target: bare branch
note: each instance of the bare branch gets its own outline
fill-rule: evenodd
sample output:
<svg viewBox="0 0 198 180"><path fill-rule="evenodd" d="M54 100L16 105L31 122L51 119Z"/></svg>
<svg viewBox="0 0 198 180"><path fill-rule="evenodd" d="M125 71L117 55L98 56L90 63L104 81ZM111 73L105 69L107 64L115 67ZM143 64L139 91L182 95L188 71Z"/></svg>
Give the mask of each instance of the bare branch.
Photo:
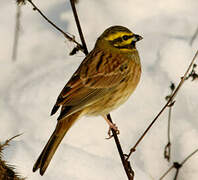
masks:
<svg viewBox="0 0 198 180"><path fill-rule="evenodd" d="M169 105L168 121L167 136L168 140L167 144L164 149L164 158L168 160L166 161L170 161L171 153L171 145L170 130L171 119L172 107L174 106L170 105L172 106ZM167 98L164 99L168 100L171 96L175 88L175 84L171 82L170 88L171 90L171 94L165 97ZM173 100L169 103L172 104L173 104Z"/></svg>
<svg viewBox="0 0 198 180"><path fill-rule="evenodd" d="M121 146L116 132L114 129L111 129L111 130L113 134L114 139L119 153L122 163L126 173L129 180L133 180L134 178L134 172L131 167L130 162L126 159ZM111 117L109 113L107 116L107 117L109 121L113 123Z"/></svg>
<svg viewBox="0 0 198 180"><path fill-rule="evenodd" d="M70 0L71 5L72 9L76 24L80 37L82 44L85 55L89 54L88 53L88 50L86 44L82 31L80 23L76 9L75 4L76 3L75 0ZM76 47L75 51L75 53L77 49L78 50Z"/></svg>
<svg viewBox="0 0 198 180"><path fill-rule="evenodd" d="M195 154L198 152L198 149L197 149L193 152L182 161L181 164L182 165L188 160Z"/></svg>
<svg viewBox="0 0 198 180"><path fill-rule="evenodd" d="M162 180L174 167L174 165L172 165L160 178L159 180Z"/></svg>

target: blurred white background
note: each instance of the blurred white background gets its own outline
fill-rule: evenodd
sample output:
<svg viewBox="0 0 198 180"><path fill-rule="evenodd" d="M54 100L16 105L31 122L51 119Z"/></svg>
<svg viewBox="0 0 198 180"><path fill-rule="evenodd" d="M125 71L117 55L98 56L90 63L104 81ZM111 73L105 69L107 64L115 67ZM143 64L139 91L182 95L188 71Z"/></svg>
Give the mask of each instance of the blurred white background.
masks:
<svg viewBox="0 0 198 180"><path fill-rule="evenodd" d="M72 180L116 180L127 179L125 174L113 139L106 141L108 127L105 121L100 117L84 117L78 121L65 137L52 160L44 176L32 172L33 165L55 127L57 115L50 117L50 112L60 91L83 59L84 55L80 53L74 56L69 56L69 52L73 49L74 45L69 42L36 12L29 3L22 7L21 27L18 50L18 57L16 63L11 60L15 26L16 4L14 0L1 2L0 11L0 70L0 113L1 117L0 132L0 142L20 133L24 134L18 138L14 139L9 147L4 152L5 159L15 166L21 174L29 179L36 180L59 180L63 179ZM198 37L190 46L190 41L198 26L198 0L124 0L104 1L80 0L77 7L81 23L89 50L92 49L97 38L107 27L114 25L123 25L145 38L137 44L141 59L143 72L139 86L129 100L118 109L111 113L113 119L121 130L120 138L123 150L127 153L141 134L166 102L164 97L170 93L169 85L171 81L178 85L180 79L198 48ZM167 141L167 111L161 116L138 147L130 160L135 173L135 179L148 180L156 180L176 161L181 162L184 158L198 147L198 109L197 81L189 81L184 84L177 97L172 114L171 132L172 146L172 158L169 164L163 157L163 151ZM79 42L78 34L69 1L56 0L46 1L33 0L33 2L54 22L67 32L74 34ZM184 166L180 172L178 180L197 180L198 174L198 154L195 154ZM173 180L174 171L164 179Z"/></svg>

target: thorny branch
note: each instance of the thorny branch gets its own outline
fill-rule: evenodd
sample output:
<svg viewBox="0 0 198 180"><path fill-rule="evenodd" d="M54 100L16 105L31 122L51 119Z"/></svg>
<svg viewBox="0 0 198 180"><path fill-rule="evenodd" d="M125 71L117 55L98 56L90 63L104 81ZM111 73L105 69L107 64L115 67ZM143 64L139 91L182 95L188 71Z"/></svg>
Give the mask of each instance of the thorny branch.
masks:
<svg viewBox="0 0 198 180"><path fill-rule="evenodd" d="M181 163L175 162L173 164L160 178L159 180L162 180L174 167L176 170L176 174L175 172L174 180L178 180L177 179L179 172L179 171L187 161L188 160L196 153L198 152L198 149L197 149L194 151L184 159Z"/></svg>
<svg viewBox="0 0 198 180"><path fill-rule="evenodd" d="M142 140L153 125L156 121L158 118L167 107L170 106L171 101L173 101L179 90L183 84L186 79L187 76L194 63L196 58L197 58L198 54L198 50L197 50L192 60L185 73L184 72L184 76L181 78L180 82L177 87L172 94L167 102L164 106L156 116L154 119L147 128L142 135L137 141L133 147L131 149L128 155L127 160L128 160L131 155L136 149L136 148Z"/></svg>

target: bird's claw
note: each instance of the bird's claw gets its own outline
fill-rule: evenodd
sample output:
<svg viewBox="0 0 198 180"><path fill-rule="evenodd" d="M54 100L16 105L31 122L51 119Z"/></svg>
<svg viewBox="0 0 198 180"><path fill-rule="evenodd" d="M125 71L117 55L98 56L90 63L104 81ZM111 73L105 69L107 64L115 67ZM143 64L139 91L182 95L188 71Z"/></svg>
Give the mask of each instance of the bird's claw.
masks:
<svg viewBox="0 0 198 180"><path fill-rule="evenodd" d="M119 131L117 126L115 125L117 124L111 124L109 127L108 133L108 137L105 139L111 139L113 137L112 130L114 130L118 136L119 133L120 135L120 131Z"/></svg>

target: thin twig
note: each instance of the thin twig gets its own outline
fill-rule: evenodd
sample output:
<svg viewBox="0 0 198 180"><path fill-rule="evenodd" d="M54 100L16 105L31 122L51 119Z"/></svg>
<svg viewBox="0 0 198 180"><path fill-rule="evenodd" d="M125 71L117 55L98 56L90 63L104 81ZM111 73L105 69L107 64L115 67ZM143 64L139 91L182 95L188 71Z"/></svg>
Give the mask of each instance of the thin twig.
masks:
<svg viewBox="0 0 198 180"><path fill-rule="evenodd" d="M20 27L20 22L21 10L21 6L17 6L16 21L15 30L14 39L13 48L12 55L12 59L14 62L17 58L18 41L19 37Z"/></svg>
<svg viewBox="0 0 198 180"><path fill-rule="evenodd" d="M38 7L31 1L33 0L26 0L33 6L33 10L37 10L42 17L49 23L54 27L60 32L64 35L64 37L68 39L70 41L74 42L81 51L84 52L84 50L81 44L80 44L75 40L74 36L70 36L60 28L56 25L43 14L39 8L38 10Z"/></svg>
<svg viewBox="0 0 198 180"><path fill-rule="evenodd" d="M191 46L198 35L198 26L195 32L190 40L190 44Z"/></svg>
<svg viewBox="0 0 198 180"><path fill-rule="evenodd" d="M167 102L157 115L151 123L147 128L142 135L137 141L133 147L131 149L128 155L127 160L128 160L131 155L136 149L136 148L138 145L142 140L153 125L156 121L158 118L166 108L170 105L171 101L173 101L174 97L176 96L179 89L180 89L184 82L191 68L194 63L195 60L198 55L198 50L197 50L192 60L185 73L184 72L184 76L181 78L180 82L177 87L174 91L171 96Z"/></svg>
<svg viewBox="0 0 198 180"><path fill-rule="evenodd" d="M194 154L198 152L198 149L197 149L189 155L180 163L173 163L177 165L176 167L175 165L176 171L175 175L174 180L177 180L178 175L181 168L182 166L183 168L184 163L191 158Z"/></svg>
<svg viewBox="0 0 198 180"><path fill-rule="evenodd" d="M179 172L179 171L182 166L180 163L176 162L174 162L173 165L176 170L174 178L174 180L178 180L177 179Z"/></svg>
<svg viewBox="0 0 198 180"><path fill-rule="evenodd" d="M182 161L181 164L182 165L194 155L194 154L198 152L198 149L197 149L193 152Z"/></svg>
<svg viewBox="0 0 198 180"><path fill-rule="evenodd" d="M171 153L171 144L170 131L171 121L172 107L174 106L170 105L169 107L168 118L168 123L167 134L167 138L168 140L167 144L164 149L164 158L167 159L168 163L170 161ZM170 86L171 92L171 94L166 97L166 99L167 101L173 92L175 88L174 82L173 84L172 81ZM170 104L173 104L173 101L171 101Z"/></svg>
<svg viewBox="0 0 198 180"><path fill-rule="evenodd" d="M174 168L173 164L160 178L159 180L161 180Z"/></svg>
<svg viewBox="0 0 198 180"><path fill-rule="evenodd" d="M180 168L178 168L177 170L176 168L176 172L175 175L174 180L178 180L177 179L179 172Z"/></svg>
<svg viewBox="0 0 198 180"><path fill-rule="evenodd" d="M178 175L181 168L182 166L183 168L184 163L186 163L194 154L198 152L198 149L197 149L194 151L184 159L181 163L175 162L173 164L160 178L159 180L162 180L174 167L176 170L176 174L175 172L174 180L177 180Z"/></svg>
<svg viewBox="0 0 198 180"><path fill-rule="evenodd" d="M177 180L178 175L181 168L182 166L183 168L183 166L194 154L198 152L198 149L197 149L194 151L189 155L180 163L173 163L176 165L174 167L176 168L176 172L175 175L174 180Z"/></svg>
<svg viewBox="0 0 198 180"><path fill-rule="evenodd" d="M72 9L76 24L80 37L82 44L85 55L89 54L88 53L88 50L86 44L82 31L79 19L77 13L75 5L75 2L76 4L75 0L70 0L71 5Z"/></svg>
<svg viewBox="0 0 198 180"><path fill-rule="evenodd" d="M134 178L134 172L131 167L130 162L126 159L121 146L116 132L114 129L111 129L111 130L113 134L114 139L119 153L122 163L126 173L129 180L133 180ZM111 117L109 113L107 116L107 117L109 121L113 123Z"/></svg>

